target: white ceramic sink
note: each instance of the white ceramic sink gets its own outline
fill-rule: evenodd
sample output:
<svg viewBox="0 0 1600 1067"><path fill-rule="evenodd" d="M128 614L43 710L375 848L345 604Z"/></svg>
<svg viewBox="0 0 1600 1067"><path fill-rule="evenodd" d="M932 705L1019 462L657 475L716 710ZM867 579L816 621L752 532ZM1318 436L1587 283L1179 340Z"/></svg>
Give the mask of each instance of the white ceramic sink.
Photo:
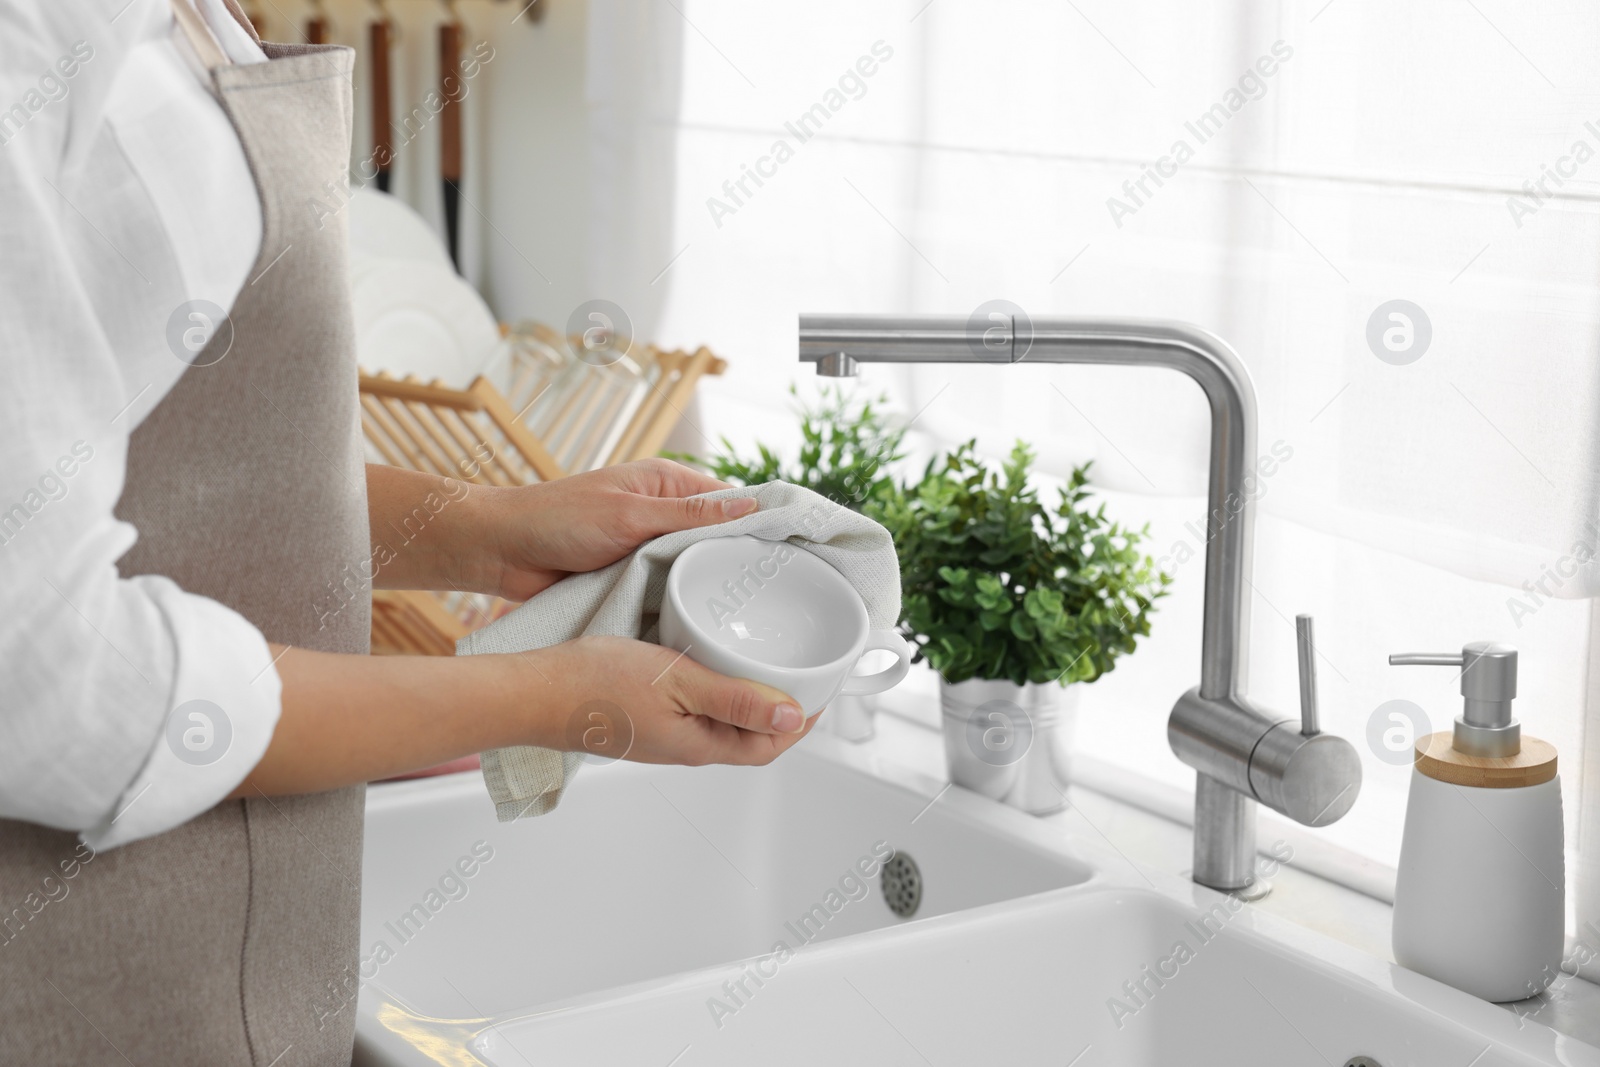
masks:
<svg viewBox="0 0 1600 1067"><path fill-rule="evenodd" d="M362 944L368 956L358 1010L358 1065L809 1064L1297 1065L1338 1067L1363 1054L1384 1067L1490 1067L1503 1064L1600 1064L1600 1051L1388 963L1170 876L1146 871L1009 808L878 765L834 738L816 735L768 769L588 767L555 814L499 825L476 774L373 788L368 809ZM876 878L866 892L850 873L875 847L911 856L921 870L921 905L909 922L889 910ZM446 875L462 857L471 877ZM778 940L794 952L773 956Z"/></svg>
<svg viewBox="0 0 1600 1067"><path fill-rule="evenodd" d="M1011 832L999 836L982 816L849 767L807 747L766 768L652 767L621 763L586 767L554 814L501 825L476 773L374 787L369 794L363 880L361 1046L373 1063L436 1063L407 1054L423 1016L445 1019L517 1015L578 996L767 953L780 938L797 947L906 923L885 904L878 878L860 879L859 862L876 871L879 858L897 849L916 860L924 887L912 921L1085 882L1092 871L1025 815L1002 811Z"/></svg>
<svg viewBox="0 0 1600 1067"><path fill-rule="evenodd" d="M588 998L565 1011L507 1022L475 1041L482 1060L498 1065L666 1064L686 1048L679 1064L751 1064L1120 1065L1248 1067L1338 1067L1363 1054L1385 1067L1444 1067L1597 1062L1594 1049L1566 1048L1549 1029L1518 1031L1510 1014L1481 1002L1428 1007L1428 995L1442 988L1420 977L1394 988L1308 958L1248 929L1248 917L1211 921L1222 934L1205 943L1190 925L1198 914L1153 891L1096 888L1037 897L1005 907L930 920L924 925L823 945L784 966L719 1030L706 1007L732 973L714 972L618 998ZM1189 943L1192 958L1170 964L1160 987L1143 970L1169 958L1179 940ZM1136 1004L1122 985L1142 981L1149 994ZM1114 1015L1107 1005L1114 997L1130 1010Z"/></svg>

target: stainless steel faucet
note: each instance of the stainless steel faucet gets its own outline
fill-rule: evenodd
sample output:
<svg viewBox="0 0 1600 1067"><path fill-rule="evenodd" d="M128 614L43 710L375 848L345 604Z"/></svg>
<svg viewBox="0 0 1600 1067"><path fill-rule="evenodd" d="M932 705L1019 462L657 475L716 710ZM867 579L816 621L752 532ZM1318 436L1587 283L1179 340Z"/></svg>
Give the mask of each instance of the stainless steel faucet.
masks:
<svg viewBox="0 0 1600 1067"><path fill-rule="evenodd" d="M1324 826L1344 816L1360 793L1361 765L1355 749L1345 739L1321 732L1317 723L1313 633L1308 615L1297 619L1302 714L1299 721L1279 717L1252 704L1243 694L1249 607L1244 593L1251 565L1254 492L1245 480L1255 466L1255 396L1246 369L1226 342L1188 324L1151 321L1052 319L1019 323L1014 317L998 314L978 323L957 317L801 314L799 324L799 360L816 363L819 375L854 376L858 363L1030 363L1162 366L1185 373L1201 387L1211 411L1207 529L1214 530L1205 553L1201 683L1178 698L1168 720L1168 738L1175 755L1197 771L1193 879L1216 889L1248 893L1256 888L1256 801L1309 826Z"/></svg>

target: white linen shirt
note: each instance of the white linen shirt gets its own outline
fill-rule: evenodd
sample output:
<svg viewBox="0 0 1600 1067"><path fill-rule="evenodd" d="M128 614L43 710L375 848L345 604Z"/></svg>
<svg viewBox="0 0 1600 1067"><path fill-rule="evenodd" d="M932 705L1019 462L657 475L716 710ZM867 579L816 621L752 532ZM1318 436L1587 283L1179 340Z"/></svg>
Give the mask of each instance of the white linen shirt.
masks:
<svg viewBox="0 0 1600 1067"><path fill-rule="evenodd" d="M114 564L136 542L137 530L112 515L123 488L130 435L187 368L169 344L169 317L184 302L201 298L231 308L260 252L261 220L257 192L240 143L164 0L0 0L0 410L0 583L9 604L0 617L0 816L78 832L98 850L169 830L212 807L244 779L266 749L279 714L281 686L264 636L238 613L156 576L121 579ZM198 722L172 713L193 699L210 701L227 717L211 736L232 733L224 752L202 767L182 738ZM236 63L266 58L215 0L196 5Z"/></svg>

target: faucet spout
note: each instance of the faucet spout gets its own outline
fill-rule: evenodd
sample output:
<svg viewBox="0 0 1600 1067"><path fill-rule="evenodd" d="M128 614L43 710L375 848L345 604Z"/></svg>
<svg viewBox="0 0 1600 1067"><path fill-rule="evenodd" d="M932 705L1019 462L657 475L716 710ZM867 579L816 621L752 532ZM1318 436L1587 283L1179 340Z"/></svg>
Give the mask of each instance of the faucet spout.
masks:
<svg viewBox="0 0 1600 1067"><path fill-rule="evenodd" d="M1160 321L1072 319L1020 320L1002 315L975 322L960 317L802 314L799 323L799 359L817 364L819 373L837 376L854 373L860 363L1070 363L1165 367L1185 374L1202 389L1211 415L1201 671L1199 684L1179 698L1168 721L1169 744L1180 759L1197 770L1194 879L1224 891L1248 889L1254 881L1255 801L1262 801L1302 822L1322 826L1344 815L1360 790L1360 763L1351 745L1327 733L1287 735L1283 722L1244 699L1249 604L1245 595L1253 549L1254 497L1247 482L1256 462L1256 398L1246 367L1225 341L1190 324ZM1257 746L1270 737L1275 743L1258 759Z"/></svg>

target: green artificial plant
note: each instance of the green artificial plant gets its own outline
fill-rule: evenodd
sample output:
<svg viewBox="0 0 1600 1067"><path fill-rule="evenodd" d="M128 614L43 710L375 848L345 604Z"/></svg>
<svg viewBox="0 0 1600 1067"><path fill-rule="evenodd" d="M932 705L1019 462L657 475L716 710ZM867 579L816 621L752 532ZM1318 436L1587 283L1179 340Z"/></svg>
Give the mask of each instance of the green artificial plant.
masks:
<svg viewBox="0 0 1600 1067"><path fill-rule="evenodd" d="M736 485L754 485L780 480L800 485L853 510L875 514L877 506L893 489L887 467L901 458L905 429L893 424L881 408L887 398L862 399L837 386L824 392L816 404L798 404L802 442L797 460L791 465L767 445L758 443L755 460L741 458L726 437L721 438L721 452L707 458L678 454L673 457L705 468L713 476ZM798 395L796 388L790 385L790 395Z"/></svg>
<svg viewBox="0 0 1600 1067"><path fill-rule="evenodd" d="M876 515L895 535L902 570L903 624L924 658L951 684L975 678L1026 683L1091 682L1112 668L1118 656L1135 651L1137 637L1150 633L1150 613L1171 580L1139 547L1149 530L1131 531L1107 519L1103 503L1097 510L1085 505L1088 463L1074 470L1054 509L1043 504L1027 479L1035 455L1020 440L998 472L990 471L974 456L971 440L929 464L922 481L890 493Z"/></svg>

